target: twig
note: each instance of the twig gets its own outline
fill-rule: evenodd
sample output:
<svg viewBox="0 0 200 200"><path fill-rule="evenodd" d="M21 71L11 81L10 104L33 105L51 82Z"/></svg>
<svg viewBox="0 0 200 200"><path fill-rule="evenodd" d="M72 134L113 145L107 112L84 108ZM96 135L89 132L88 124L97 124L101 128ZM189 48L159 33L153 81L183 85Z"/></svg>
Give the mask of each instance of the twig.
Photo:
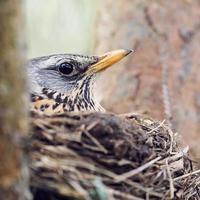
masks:
<svg viewBox="0 0 200 200"><path fill-rule="evenodd" d="M178 181L182 179L187 178L189 176L190 176L200 173L200 169L193 172L189 173L188 173L178 177L174 178L173 181Z"/></svg>
<svg viewBox="0 0 200 200"><path fill-rule="evenodd" d="M167 128L168 132L170 136L171 141L170 142L170 148L169 151L171 155L173 151L173 149L174 135L171 129L169 128Z"/></svg>
<svg viewBox="0 0 200 200"><path fill-rule="evenodd" d="M158 126L147 132L147 134L149 134L157 130L158 130L159 127L160 129L161 125L162 127L165 121L164 119Z"/></svg>
<svg viewBox="0 0 200 200"><path fill-rule="evenodd" d="M72 181L69 181L69 183L80 195L84 197L85 200L91 200L91 199L88 193L78 182L74 181L70 180Z"/></svg>
<svg viewBox="0 0 200 200"><path fill-rule="evenodd" d="M131 186L140 190L146 193L147 194L152 195L150 196L160 197L164 197L162 196L164 195L157 192L151 190L153 189L146 188L141 185L138 183L128 180L127 181L123 181L126 183Z"/></svg>
<svg viewBox="0 0 200 200"><path fill-rule="evenodd" d="M174 197L174 191L175 193L174 185L170 170L168 163L168 159L166 159L166 169L169 181L170 187L170 198L173 199Z"/></svg>
<svg viewBox="0 0 200 200"><path fill-rule="evenodd" d="M161 159L160 155L159 157L156 158L137 168L121 175L119 175L116 177L116 181L119 182L124 181L124 180L129 178L141 172L149 167Z"/></svg>
<svg viewBox="0 0 200 200"><path fill-rule="evenodd" d="M107 188L107 192L120 197L124 199L131 200L145 200L140 198L126 193L117 191L113 189L109 188L108 190Z"/></svg>
<svg viewBox="0 0 200 200"><path fill-rule="evenodd" d="M168 65L167 65L164 63L163 62L162 69L162 86L163 100L165 115L166 120L167 118L167 122L169 125L171 129L172 127L172 122L171 124L172 114L170 98L168 82ZM165 60L164 61L165 63Z"/></svg>
<svg viewBox="0 0 200 200"><path fill-rule="evenodd" d="M178 153L171 157L169 157L169 162L172 162L178 160L183 157L186 156L189 150L189 147L188 146L186 147Z"/></svg>
<svg viewBox="0 0 200 200"><path fill-rule="evenodd" d="M92 141L99 149L99 151L101 151L106 154L108 153L108 152L104 146L95 138L87 131L84 131L84 132Z"/></svg>

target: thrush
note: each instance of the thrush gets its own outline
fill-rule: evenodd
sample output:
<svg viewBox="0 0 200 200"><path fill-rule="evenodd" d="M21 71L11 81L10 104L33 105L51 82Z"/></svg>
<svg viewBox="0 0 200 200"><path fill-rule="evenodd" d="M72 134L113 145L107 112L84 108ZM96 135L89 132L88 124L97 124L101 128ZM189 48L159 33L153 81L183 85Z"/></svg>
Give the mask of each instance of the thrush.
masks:
<svg viewBox="0 0 200 200"><path fill-rule="evenodd" d="M104 108L100 104L98 97L98 87L96 83L98 77L103 71L129 54L133 50L128 50L120 49L122 50L117 50L98 56L88 56L72 54L59 54L47 56L31 59L28 63L28 74L29 84L31 96L31 110L35 110L43 113L49 115L57 113L61 113L69 111L104 111Z"/></svg>

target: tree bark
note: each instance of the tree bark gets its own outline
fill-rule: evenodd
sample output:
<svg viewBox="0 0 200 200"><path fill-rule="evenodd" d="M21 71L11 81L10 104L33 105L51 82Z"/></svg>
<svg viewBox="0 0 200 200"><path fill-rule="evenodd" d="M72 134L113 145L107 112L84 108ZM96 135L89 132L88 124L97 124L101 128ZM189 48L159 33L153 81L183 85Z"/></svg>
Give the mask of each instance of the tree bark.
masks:
<svg viewBox="0 0 200 200"><path fill-rule="evenodd" d="M25 90L26 90L26 84L24 63L25 59L24 54L24 37L23 16L22 7L23 1L19 0L0 0L0 150L1 154L0 159L0 199L13 200L19 199L22 200L28 198L26 189L27 185L27 176L25 176L25 170L23 161L24 157L22 149L22 138L27 134L27 109L26 102L27 102Z"/></svg>
<svg viewBox="0 0 200 200"><path fill-rule="evenodd" d="M106 108L111 111L118 112L126 112L142 110L148 112L150 116L161 120L173 117L171 121L173 127L183 136L185 143L190 144L195 153L199 158L200 154L199 144L200 140L198 134L200 130L200 61L199 57L200 53L200 25L199 21L200 17L200 4L199 0L186 0L168 1L162 0L158 1L152 0L120 0L118 1L108 0L100 4L100 18L98 26L97 48L97 52L102 52L118 48L131 48L135 49L134 55L131 55L122 63L123 67L114 67L107 72L104 82L109 78L109 86L104 102Z"/></svg>

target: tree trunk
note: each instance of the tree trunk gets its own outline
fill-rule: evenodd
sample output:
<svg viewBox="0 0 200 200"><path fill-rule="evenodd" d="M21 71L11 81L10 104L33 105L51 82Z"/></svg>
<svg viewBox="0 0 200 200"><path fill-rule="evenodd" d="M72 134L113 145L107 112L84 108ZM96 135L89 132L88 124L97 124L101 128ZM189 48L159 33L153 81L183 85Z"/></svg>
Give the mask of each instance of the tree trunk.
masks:
<svg viewBox="0 0 200 200"><path fill-rule="evenodd" d="M97 52L103 52L111 49L122 48L131 48L135 49L134 55L130 55L124 62L122 67L118 67L110 69L107 74L107 79L109 79L109 88L112 86L110 90L107 89L107 94L104 103L108 110L116 112L127 112L140 110L148 112L150 116L160 119L173 117L171 121L174 128L182 135L187 144L190 144L194 151L200 156L200 149L199 145L200 139L198 135L200 131L200 62L199 56L200 54L200 11L200 4L199 0L185 0L167 1L163 0L159 1L151 0L120 0L118 1L108 0L100 4L100 18L98 26ZM109 78L109 74L114 74Z"/></svg>
<svg viewBox="0 0 200 200"><path fill-rule="evenodd" d="M26 103L27 101L25 91L26 85L24 69L24 45L22 5L24 3L20 0L0 0L0 150L1 154L0 159L0 199L13 200L17 199L22 200L27 199L26 187L29 185L24 181L27 181L25 174L26 172L23 162L24 158L22 150L22 138L27 134L27 108Z"/></svg>

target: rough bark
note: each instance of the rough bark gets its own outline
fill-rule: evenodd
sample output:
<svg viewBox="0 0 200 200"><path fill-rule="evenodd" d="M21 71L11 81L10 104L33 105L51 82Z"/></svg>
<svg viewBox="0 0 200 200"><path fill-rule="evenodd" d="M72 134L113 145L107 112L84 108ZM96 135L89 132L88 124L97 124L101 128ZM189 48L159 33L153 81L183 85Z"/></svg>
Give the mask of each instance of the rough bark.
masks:
<svg viewBox="0 0 200 200"><path fill-rule="evenodd" d="M173 127L183 136L186 143L191 145L196 154L200 155L199 146L200 140L198 134L200 130L200 61L199 57L200 53L200 25L199 21L200 15L200 0L187 0L168 1L162 0L158 1L152 0L121 0L117 1L109 0L100 4L100 18L98 27L97 52L103 52L110 49L123 48L131 48L135 49L135 54L127 58L122 65L125 66L110 69L105 80L109 79L109 89L111 84L113 89L107 90L107 94L104 103L108 110L116 112L128 112L137 110L148 111L150 116L160 119L173 116L172 121ZM168 86L169 95L165 93ZM109 78L108 77L111 71L113 75Z"/></svg>
<svg viewBox="0 0 200 200"><path fill-rule="evenodd" d="M20 0L0 0L0 150L1 154L0 159L0 198L8 200L20 199L21 200L26 199L26 195L25 170L23 162L22 144L21 142L27 131L27 111L25 89L26 85L24 69L24 45L22 5L24 3Z"/></svg>

